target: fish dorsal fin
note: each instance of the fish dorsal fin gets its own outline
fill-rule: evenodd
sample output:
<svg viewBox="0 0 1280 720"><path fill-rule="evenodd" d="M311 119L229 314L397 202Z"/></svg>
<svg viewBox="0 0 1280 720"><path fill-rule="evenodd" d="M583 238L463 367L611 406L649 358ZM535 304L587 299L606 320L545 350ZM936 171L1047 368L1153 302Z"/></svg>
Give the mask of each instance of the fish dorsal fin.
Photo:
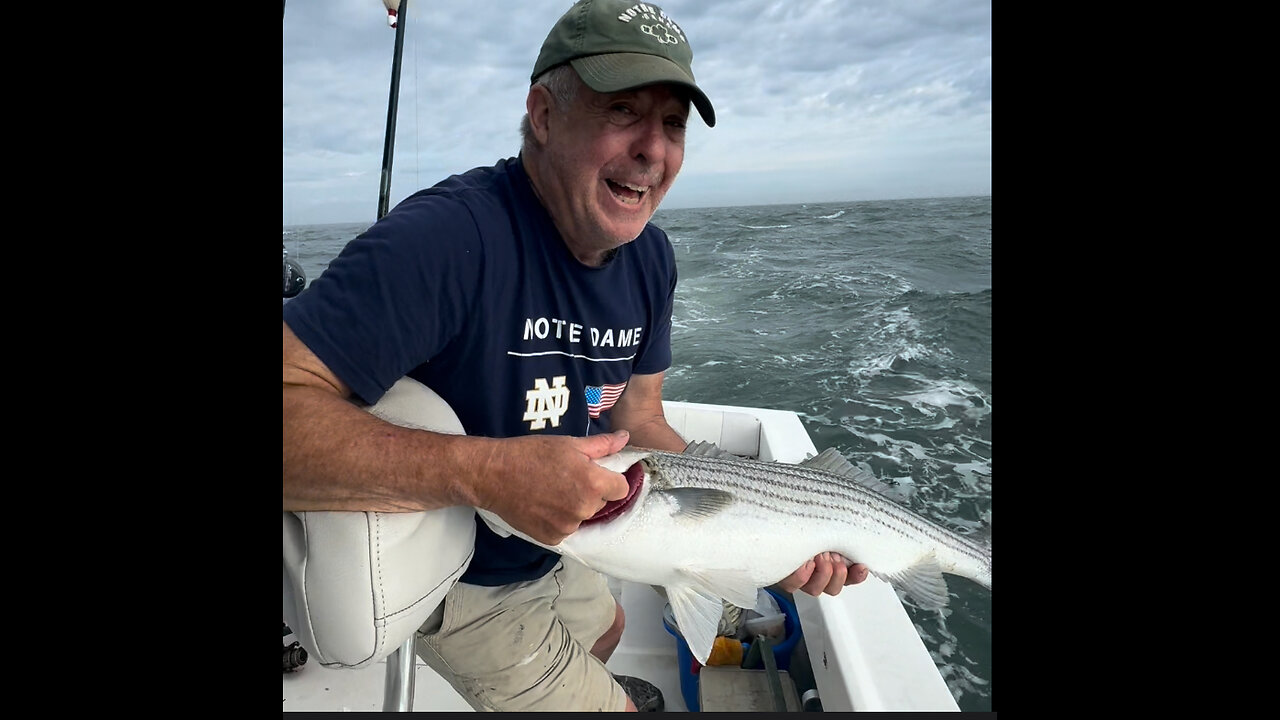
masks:
<svg viewBox="0 0 1280 720"><path fill-rule="evenodd" d="M949 597L942 569L934 556L930 554L915 564L905 569L890 573L874 572L879 577L910 595L920 607L929 610L936 610L946 607Z"/></svg>
<svg viewBox="0 0 1280 720"><path fill-rule="evenodd" d="M656 494L669 497L676 502L675 517L686 519L706 519L730 506L734 500L733 496L726 491L715 489L690 487L652 491Z"/></svg>
<svg viewBox="0 0 1280 720"><path fill-rule="evenodd" d="M723 600L691 586L666 586L666 592L680 633L695 658L705 666L709 658L724 610Z"/></svg>
<svg viewBox="0 0 1280 720"><path fill-rule="evenodd" d="M743 458L727 451L710 442L702 441L694 441L688 445L686 450L681 454L701 457L720 458L725 459L742 460Z"/></svg>
<svg viewBox="0 0 1280 720"><path fill-rule="evenodd" d="M892 485L879 479L869 470L855 466L834 447L829 447L817 455L800 462L799 465L837 475L865 488L903 504L907 503L914 493L914 485Z"/></svg>
<svg viewBox="0 0 1280 720"><path fill-rule="evenodd" d="M690 579L690 583L705 594L715 595L743 609L753 609L758 601L759 586L745 571L737 569L715 568L685 567L680 571Z"/></svg>

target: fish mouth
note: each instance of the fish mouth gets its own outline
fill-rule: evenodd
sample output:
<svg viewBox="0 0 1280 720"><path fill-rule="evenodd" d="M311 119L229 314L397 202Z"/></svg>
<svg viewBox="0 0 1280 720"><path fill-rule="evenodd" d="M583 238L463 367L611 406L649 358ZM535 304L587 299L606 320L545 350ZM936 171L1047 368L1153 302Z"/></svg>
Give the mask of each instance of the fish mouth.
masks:
<svg viewBox="0 0 1280 720"><path fill-rule="evenodd" d="M608 501L604 507L590 518L580 523L580 527L601 522L609 521L627 510L634 502L644 481L644 469L642 461L637 461L623 472L628 484L628 494L623 498L619 500Z"/></svg>

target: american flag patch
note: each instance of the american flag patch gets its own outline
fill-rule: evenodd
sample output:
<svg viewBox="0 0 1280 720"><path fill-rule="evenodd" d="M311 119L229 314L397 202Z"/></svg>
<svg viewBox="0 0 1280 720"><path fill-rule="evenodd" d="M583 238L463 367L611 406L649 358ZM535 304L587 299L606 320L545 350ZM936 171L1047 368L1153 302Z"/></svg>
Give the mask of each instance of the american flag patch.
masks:
<svg viewBox="0 0 1280 720"><path fill-rule="evenodd" d="M591 418L598 418L602 412L612 408L628 383L618 384L608 384L601 386L586 386L585 393L588 406L588 413Z"/></svg>

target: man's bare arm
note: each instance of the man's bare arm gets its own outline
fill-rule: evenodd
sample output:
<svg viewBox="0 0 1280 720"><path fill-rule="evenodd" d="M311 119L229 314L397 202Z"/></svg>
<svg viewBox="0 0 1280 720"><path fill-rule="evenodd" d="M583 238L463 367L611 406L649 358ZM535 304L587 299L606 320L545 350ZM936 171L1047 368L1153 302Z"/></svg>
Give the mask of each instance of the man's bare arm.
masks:
<svg viewBox="0 0 1280 720"><path fill-rule="evenodd" d="M592 437L536 436L502 439L451 435L401 427L382 420L350 401L351 390L283 324L283 508L287 510L342 510L399 512L429 510L454 505L468 505L494 511L514 527L543 542L556 544L610 500L625 498L628 486L622 475L607 470L591 461L620 449L626 442L625 432Z"/></svg>
<svg viewBox="0 0 1280 720"><path fill-rule="evenodd" d="M624 392L610 411L610 419L614 430L629 430L632 444L642 447L673 452L683 452L688 443L667 423L662 404L662 389L664 374L660 372L655 374L632 375Z"/></svg>

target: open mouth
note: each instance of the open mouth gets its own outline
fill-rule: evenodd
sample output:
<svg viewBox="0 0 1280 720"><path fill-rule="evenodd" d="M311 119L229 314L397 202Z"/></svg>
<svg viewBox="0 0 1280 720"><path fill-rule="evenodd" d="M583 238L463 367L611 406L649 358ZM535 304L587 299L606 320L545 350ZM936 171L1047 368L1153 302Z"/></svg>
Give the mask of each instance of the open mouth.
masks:
<svg viewBox="0 0 1280 720"><path fill-rule="evenodd" d="M625 204L633 205L639 204L650 188L649 186L640 186L606 179L606 182L613 195Z"/></svg>
<svg viewBox="0 0 1280 720"><path fill-rule="evenodd" d="M598 522L610 520L625 511L635 501L638 491L643 484L644 476L644 468L642 462L636 462L623 473L628 482L629 490L627 496L620 500L610 501L594 516L580 523L580 527Z"/></svg>

